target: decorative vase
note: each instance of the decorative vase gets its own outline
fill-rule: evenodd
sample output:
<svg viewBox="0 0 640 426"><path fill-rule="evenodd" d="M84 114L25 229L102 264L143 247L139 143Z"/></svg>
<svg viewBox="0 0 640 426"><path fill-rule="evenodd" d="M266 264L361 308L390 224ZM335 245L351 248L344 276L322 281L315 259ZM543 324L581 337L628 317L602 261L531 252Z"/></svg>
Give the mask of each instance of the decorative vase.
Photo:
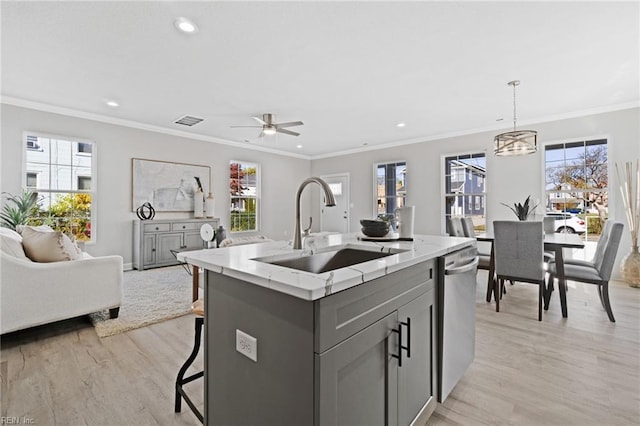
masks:
<svg viewBox="0 0 640 426"><path fill-rule="evenodd" d="M640 254L638 246L633 246L632 249L622 261L621 264L622 277L624 281L628 283L632 287L640 288Z"/></svg>
<svg viewBox="0 0 640 426"><path fill-rule="evenodd" d="M196 218L200 218L204 217L204 199L203 192L199 189L197 189L194 194L194 217Z"/></svg>
<svg viewBox="0 0 640 426"><path fill-rule="evenodd" d="M206 217L211 218L215 217L214 216L215 204L215 200L211 192L209 192L204 204L204 209Z"/></svg>

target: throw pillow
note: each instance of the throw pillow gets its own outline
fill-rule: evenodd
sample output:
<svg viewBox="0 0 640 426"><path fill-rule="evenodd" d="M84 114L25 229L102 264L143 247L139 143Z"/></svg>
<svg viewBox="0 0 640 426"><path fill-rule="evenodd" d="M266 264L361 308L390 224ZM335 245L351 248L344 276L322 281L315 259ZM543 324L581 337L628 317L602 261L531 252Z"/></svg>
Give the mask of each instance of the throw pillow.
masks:
<svg viewBox="0 0 640 426"><path fill-rule="evenodd" d="M16 232L8 228L0 227L0 250L4 253L16 258L23 260L30 261L30 260L26 255L23 248L22 243L22 237Z"/></svg>
<svg viewBox="0 0 640 426"><path fill-rule="evenodd" d="M47 225L32 226L26 225L17 225L16 228L17 233L22 234L22 233L25 228L29 228L33 230L41 231L46 232L54 232L53 228Z"/></svg>
<svg viewBox="0 0 640 426"><path fill-rule="evenodd" d="M36 262L51 262L75 260L81 257L77 252L74 245L66 235L59 231L40 231L27 226L22 229L23 244L24 250L27 256L32 260Z"/></svg>

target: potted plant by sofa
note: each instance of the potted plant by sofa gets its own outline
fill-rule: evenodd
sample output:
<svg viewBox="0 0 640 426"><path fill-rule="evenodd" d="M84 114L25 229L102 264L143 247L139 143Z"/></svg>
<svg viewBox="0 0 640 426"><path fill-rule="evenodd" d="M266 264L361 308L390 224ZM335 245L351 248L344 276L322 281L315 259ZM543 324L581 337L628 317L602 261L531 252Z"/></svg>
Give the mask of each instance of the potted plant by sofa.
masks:
<svg viewBox="0 0 640 426"><path fill-rule="evenodd" d="M37 193L27 190L23 190L22 194L16 195L8 193L2 193L7 196L7 198L0 213L1 226L16 230L17 225L26 225L37 209L38 207L38 198Z"/></svg>
<svg viewBox="0 0 640 426"><path fill-rule="evenodd" d="M513 207L510 206L504 203L500 203L507 207L514 212L514 213L520 221L526 221L529 215L534 211L538 204L532 207L530 205L530 196L528 196L523 203L514 203Z"/></svg>

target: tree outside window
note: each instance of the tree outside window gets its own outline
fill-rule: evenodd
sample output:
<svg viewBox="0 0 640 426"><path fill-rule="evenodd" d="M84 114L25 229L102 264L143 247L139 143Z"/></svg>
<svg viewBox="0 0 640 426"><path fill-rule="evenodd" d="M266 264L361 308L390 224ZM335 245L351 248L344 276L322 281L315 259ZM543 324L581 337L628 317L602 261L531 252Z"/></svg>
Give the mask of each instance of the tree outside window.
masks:
<svg viewBox="0 0 640 426"><path fill-rule="evenodd" d="M231 161L229 170L230 178L230 229L232 232L251 231L258 231L258 215L259 187L258 164L236 161Z"/></svg>

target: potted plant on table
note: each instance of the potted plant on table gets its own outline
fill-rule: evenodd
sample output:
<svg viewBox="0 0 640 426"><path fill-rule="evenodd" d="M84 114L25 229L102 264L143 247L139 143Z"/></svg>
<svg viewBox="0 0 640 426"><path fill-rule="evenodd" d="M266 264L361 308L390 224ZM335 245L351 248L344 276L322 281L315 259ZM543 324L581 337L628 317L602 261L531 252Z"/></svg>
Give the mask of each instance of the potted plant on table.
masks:
<svg viewBox="0 0 640 426"><path fill-rule="evenodd" d="M636 174L633 173L633 163L626 161L622 175L616 163L616 171L620 185L625 212L631 235L631 251L622 259L621 266L622 278L632 287L640 287L640 255L638 243L640 220L640 160L636 161Z"/></svg>
<svg viewBox="0 0 640 426"><path fill-rule="evenodd" d="M532 207L530 205L530 196L528 196L523 203L514 203L513 207L510 206L504 203L500 203L513 211L520 221L526 221L529 215L534 211L538 204Z"/></svg>

